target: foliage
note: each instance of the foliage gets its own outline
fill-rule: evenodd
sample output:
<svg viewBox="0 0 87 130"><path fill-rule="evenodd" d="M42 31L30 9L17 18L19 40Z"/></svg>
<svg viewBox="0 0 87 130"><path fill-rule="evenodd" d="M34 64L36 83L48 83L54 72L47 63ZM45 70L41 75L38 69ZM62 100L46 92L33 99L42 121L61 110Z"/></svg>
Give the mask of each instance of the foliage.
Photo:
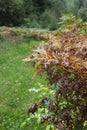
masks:
<svg viewBox="0 0 87 130"><path fill-rule="evenodd" d="M57 27L57 17L56 19L55 14L48 9L46 10L45 10L41 17L41 22L42 28L48 28L50 30L55 30Z"/></svg>
<svg viewBox="0 0 87 130"><path fill-rule="evenodd" d="M57 29L57 23L59 19L62 15L66 14L70 14L71 13L76 16L77 16L84 20L82 21L87 21L87 0L70 0L72 1L66 0L45 0L47 1L41 0L42 1L36 0L4 0L0 0L0 25L13 26L24 26L32 28L49 28L51 30Z"/></svg>
<svg viewBox="0 0 87 130"><path fill-rule="evenodd" d="M23 1L21 0L7 0L9 1L5 0L0 0L0 17L1 21L0 19L0 25L6 25L13 26L13 25L17 26L23 23L24 19L23 21L24 17L24 16Z"/></svg>
<svg viewBox="0 0 87 130"><path fill-rule="evenodd" d="M64 1L58 0L59 1L52 0L54 1L46 0L48 1L41 0L43 1L33 0L11 0L5 1L7 0L1 0L0 3L0 15L1 13L0 17L1 21L0 20L0 25L15 26L25 25L27 27L32 27L36 28L43 27L43 24L47 29L48 25L50 29L52 25L53 30L55 27L55 22L53 20L57 21L57 19L61 16L64 11L65 7L64 9ZM42 23L42 18L41 14L42 15L44 16L46 12L46 10L50 10L51 8L50 17L44 19L45 23L47 23L47 25L44 25L44 23ZM51 18L51 13L53 13L52 17ZM48 21L48 20L51 22L50 24ZM53 18L54 15L54 20ZM61 9L62 7L62 11Z"/></svg>
<svg viewBox="0 0 87 130"><path fill-rule="evenodd" d="M68 31L72 29L72 30L76 30L75 29L79 31L77 32L84 34L82 35L86 35L87 33L87 22L83 22L83 20L78 17L77 17L72 14L67 14L65 15L64 15L61 17L59 22L58 23L58 31L61 32L59 31L64 31L64 29Z"/></svg>
<svg viewBox="0 0 87 130"><path fill-rule="evenodd" d="M32 55L25 59L23 60L26 62L31 62L37 65L37 69L36 73L43 74L45 71L50 84L53 85L54 90L56 90L54 99L50 99L47 107L49 112L50 114L50 112L55 113L53 117L50 116L42 117L42 122L44 123L49 122L53 124L59 130L75 130L80 129L82 130L87 129L84 126L85 121L87 121L87 36L82 35L80 31L80 27L79 26L75 28L75 26L72 26L72 22L71 24L70 22L69 29L56 35L50 39L46 45L40 46L38 48ZM30 113L34 112L35 108L35 106ZM45 103L42 107L46 107ZM49 99L45 100L48 101L48 100ZM71 26L71 31L70 29Z"/></svg>
<svg viewBox="0 0 87 130"><path fill-rule="evenodd" d="M86 17L87 19L87 0L82 1L84 0L72 0L73 6L73 8L71 5L71 13L72 13L76 16L78 16L82 19L84 20L82 21L87 21ZM74 11L72 11L72 10L73 10Z"/></svg>
<svg viewBox="0 0 87 130"><path fill-rule="evenodd" d="M78 16L81 17L85 22L87 19L87 8L82 7L78 12Z"/></svg>

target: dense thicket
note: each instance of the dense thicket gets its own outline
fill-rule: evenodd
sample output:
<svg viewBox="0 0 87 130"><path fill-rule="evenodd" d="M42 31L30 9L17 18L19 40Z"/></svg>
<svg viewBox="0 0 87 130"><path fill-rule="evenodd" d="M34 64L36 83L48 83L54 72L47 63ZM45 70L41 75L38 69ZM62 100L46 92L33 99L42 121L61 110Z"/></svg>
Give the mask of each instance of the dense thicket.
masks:
<svg viewBox="0 0 87 130"><path fill-rule="evenodd" d="M25 25L29 27L34 27L49 28L53 29L57 28L57 23L59 18L64 14L69 13L67 14L71 13L80 17L85 21L87 20L87 0L70 0L72 1L66 0L40 0L42 1L38 0L0 0L0 25L5 25L12 26L16 25L17 26L21 25Z"/></svg>

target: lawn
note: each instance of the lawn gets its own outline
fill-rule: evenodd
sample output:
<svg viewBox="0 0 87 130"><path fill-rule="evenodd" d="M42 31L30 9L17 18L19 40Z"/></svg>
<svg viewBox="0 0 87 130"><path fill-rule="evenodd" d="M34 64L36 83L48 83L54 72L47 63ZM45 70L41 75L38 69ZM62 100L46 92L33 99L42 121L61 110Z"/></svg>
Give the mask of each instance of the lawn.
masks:
<svg viewBox="0 0 87 130"><path fill-rule="evenodd" d="M23 63L22 59L26 58L30 53L31 55L32 50L37 47L37 45L41 42L32 40L31 41L27 43L28 42L16 44L6 41L0 41L0 130L45 130L44 125L37 125L35 120L32 122L27 122L24 126L23 124L28 117L27 112L29 105L39 101L41 97L47 96L45 95L48 94L49 90L47 88L46 92L43 92L43 90L41 87L41 86L45 86L47 82L44 77L36 76L33 80L32 78L35 72L35 68L33 68L31 64L27 64ZM35 91L35 90L39 90L40 91Z"/></svg>

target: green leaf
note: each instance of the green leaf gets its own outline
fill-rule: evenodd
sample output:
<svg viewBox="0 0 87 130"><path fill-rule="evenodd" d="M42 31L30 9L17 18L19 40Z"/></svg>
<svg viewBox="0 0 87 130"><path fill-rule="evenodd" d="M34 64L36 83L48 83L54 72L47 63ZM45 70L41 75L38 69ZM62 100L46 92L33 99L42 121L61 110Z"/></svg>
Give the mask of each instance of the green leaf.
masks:
<svg viewBox="0 0 87 130"><path fill-rule="evenodd" d="M37 122L38 126L41 122L41 117L38 117Z"/></svg>
<svg viewBox="0 0 87 130"><path fill-rule="evenodd" d="M54 126L52 125L48 125L46 128L46 130L54 130Z"/></svg>
<svg viewBox="0 0 87 130"><path fill-rule="evenodd" d="M76 75L72 73L71 72L70 78L74 80L76 79Z"/></svg>
<svg viewBox="0 0 87 130"><path fill-rule="evenodd" d="M60 88L62 85L60 81L57 83L57 89L61 89Z"/></svg>
<svg viewBox="0 0 87 130"><path fill-rule="evenodd" d="M20 127L21 128L22 128L26 125L26 121L22 123Z"/></svg>

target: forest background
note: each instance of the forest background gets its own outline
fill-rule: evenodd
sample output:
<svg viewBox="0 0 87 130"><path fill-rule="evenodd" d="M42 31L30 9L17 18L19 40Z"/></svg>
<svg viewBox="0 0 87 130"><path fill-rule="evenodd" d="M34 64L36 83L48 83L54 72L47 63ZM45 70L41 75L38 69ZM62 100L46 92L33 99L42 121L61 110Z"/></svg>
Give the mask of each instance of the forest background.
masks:
<svg viewBox="0 0 87 130"><path fill-rule="evenodd" d="M23 27L38 28L46 28L52 30L53 30L57 29L59 25L58 22L60 21L60 17L65 14L72 14L79 17L85 21L87 21L87 0L40 0L42 1L38 0L0 0L0 26L4 25L9 26L19 26Z"/></svg>

